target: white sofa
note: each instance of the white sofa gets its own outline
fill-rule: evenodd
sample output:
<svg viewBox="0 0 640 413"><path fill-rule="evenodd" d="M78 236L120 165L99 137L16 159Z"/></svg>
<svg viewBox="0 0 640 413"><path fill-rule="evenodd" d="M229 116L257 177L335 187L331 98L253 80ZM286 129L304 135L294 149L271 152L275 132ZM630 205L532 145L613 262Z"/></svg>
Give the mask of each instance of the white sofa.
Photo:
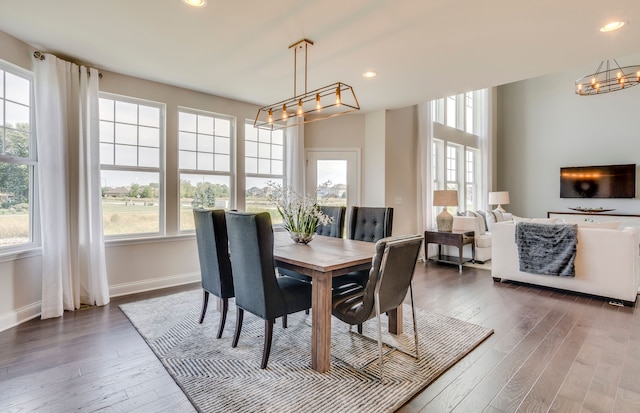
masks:
<svg viewBox="0 0 640 413"><path fill-rule="evenodd" d="M465 248L462 255L466 258L471 258L477 262L483 263L492 259L492 236L491 232L485 229L485 219L477 215L473 216L466 215L468 216L453 216L453 231L474 231L475 256L471 257L471 248ZM501 214L499 219L507 221L512 219L512 215L508 213ZM495 223L489 223L490 227Z"/></svg>
<svg viewBox="0 0 640 413"><path fill-rule="evenodd" d="M622 304L634 306L640 285L640 253L638 229L629 227L622 229L609 229L578 226L577 235L578 240L575 261L575 277L565 277L527 273L519 271L519 260L515 237L515 222L494 223L492 230L492 275L495 281L510 280L604 297L622 301Z"/></svg>

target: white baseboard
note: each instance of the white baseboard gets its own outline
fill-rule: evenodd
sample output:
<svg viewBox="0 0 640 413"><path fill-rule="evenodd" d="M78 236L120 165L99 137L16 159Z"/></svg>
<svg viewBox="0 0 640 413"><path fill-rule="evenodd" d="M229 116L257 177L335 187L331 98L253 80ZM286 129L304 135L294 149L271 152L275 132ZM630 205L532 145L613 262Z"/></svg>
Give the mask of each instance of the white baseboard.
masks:
<svg viewBox="0 0 640 413"><path fill-rule="evenodd" d="M41 312L41 302L39 301L1 315L0 316L0 331L3 331L40 316Z"/></svg>
<svg viewBox="0 0 640 413"><path fill-rule="evenodd" d="M165 277L144 280L134 282L117 284L109 286L109 293L110 297L115 297L137 293L154 290L197 282L201 281L200 273L195 273L183 274Z"/></svg>
<svg viewBox="0 0 640 413"><path fill-rule="evenodd" d="M110 297L114 297L148 291L170 287L201 281L200 273L191 273L158 278L134 282L118 284L109 286L109 293ZM0 315L0 332L16 326L37 317L41 316L41 300L18 309Z"/></svg>

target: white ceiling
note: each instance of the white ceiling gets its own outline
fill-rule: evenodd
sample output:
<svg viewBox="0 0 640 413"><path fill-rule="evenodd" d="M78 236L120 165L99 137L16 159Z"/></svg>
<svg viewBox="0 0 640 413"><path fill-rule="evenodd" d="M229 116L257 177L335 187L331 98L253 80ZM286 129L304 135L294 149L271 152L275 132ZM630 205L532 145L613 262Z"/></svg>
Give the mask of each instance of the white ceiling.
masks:
<svg viewBox="0 0 640 413"><path fill-rule="evenodd" d="M309 90L339 81L353 85L363 111L398 108L463 91L498 85L583 65L596 65L602 60L640 52L640 0L607 2L588 0L311 0L208 0L208 6L199 9L188 7L180 0L0 0L0 29L40 50L102 69L262 105L272 103L293 96L293 52L287 47L304 37L316 43L309 49L308 78ZM598 29L608 21L621 19L629 23L620 31L603 34ZM367 80L360 75L367 70L377 70L378 77ZM640 64L618 60L621 65ZM577 79L589 73L576 73Z"/></svg>

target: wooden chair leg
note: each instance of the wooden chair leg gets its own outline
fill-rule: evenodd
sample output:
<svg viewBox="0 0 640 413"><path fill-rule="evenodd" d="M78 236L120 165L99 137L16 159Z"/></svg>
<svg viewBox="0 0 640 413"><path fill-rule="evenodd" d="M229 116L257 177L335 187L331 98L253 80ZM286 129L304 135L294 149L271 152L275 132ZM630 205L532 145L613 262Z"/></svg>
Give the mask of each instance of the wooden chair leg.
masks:
<svg viewBox="0 0 640 413"><path fill-rule="evenodd" d="M232 343L232 348L236 347L239 340L240 335L242 326L244 311L243 309L238 307L237 310L236 326L235 331L234 337Z"/></svg>
<svg viewBox="0 0 640 413"><path fill-rule="evenodd" d="M228 298L224 298L222 302L223 305L220 317L220 322L218 331L217 335L217 339L220 339L222 335L224 328L225 325L228 308Z"/></svg>
<svg viewBox="0 0 640 413"><path fill-rule="evenodd" d="M357 325L357 330L359 334L362 334L363 332L363 327L362 323L361 323Z"/></svg>
<svg viewBox="0 0 640 413"><path fill-rule="evenodd" d="M205 290L203 290L203 301L200 319L198 323L202 324L205 317L206 312L208 304L209 294L209 292Z"/></svg>
<svg viewBox="0 0 640 413"><path fill-rule="evenodd" d="M272 340L273 330L273 320L265 320L265 331L264 344L263 355L260 369L266 369L270 353Z"/></svg>
<svg viewBox="0 0 640 413"><path fill-rule="evenodd" d="M283 328L287 328L287 316L286 314L282 317L283 327Z"/></svg>

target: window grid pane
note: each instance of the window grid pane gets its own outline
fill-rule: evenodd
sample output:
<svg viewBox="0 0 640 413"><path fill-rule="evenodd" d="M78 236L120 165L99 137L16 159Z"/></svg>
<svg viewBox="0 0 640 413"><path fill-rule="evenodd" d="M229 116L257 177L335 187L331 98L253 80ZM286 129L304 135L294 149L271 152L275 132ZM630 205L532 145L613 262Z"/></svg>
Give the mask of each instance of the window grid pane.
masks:
<svg viewBox="0 0 640 413"><path fill-rule="evenodd" d="M215 114L195 113L191 113L182 109L179 113L179 148L182 150L189 150L195 152L196 163L195 167L188 169L193 169L201 171L215 171L231 173L231 164L230 160L231 146L230 138L231 132L231 120ZM180 169L186 169L187 163L180 162Z"/></svg>
<svg viewBox="0 0 640 413"><path fill-rule="evenodd" d="M153 106L145 104L106 98L99 98L100 132L100 142L106 144L115 142L115 145L101 145L100 159L102 165L160 167L160 151L142 151L147 155L143 158L138 155L138 147L160 148L161 122L161 109L160 105ZM151 159L148 155L155 152L159 155ZM102 152L111 148L113 152Z"/></svg>

